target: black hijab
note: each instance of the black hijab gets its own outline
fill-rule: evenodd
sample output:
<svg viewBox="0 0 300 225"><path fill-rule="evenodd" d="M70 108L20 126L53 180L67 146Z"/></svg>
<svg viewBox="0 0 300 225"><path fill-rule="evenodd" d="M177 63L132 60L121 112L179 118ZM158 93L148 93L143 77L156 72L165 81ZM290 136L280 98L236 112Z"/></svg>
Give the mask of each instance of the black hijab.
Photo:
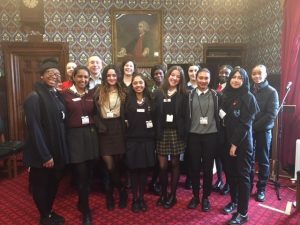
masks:
<svg viewBox="0 0 300 225"><path fill-rule="evenodd" d="M258 106L253 95L252 95L250 91L250 87L249 78L246 71L243 68L239 67L237 68L233 68L235 69L231 72L227 81L225 89L223 91L223 105L227 108L231 105L233 101L238 99L245 104L250 114L256 114L259 110ZM242 77L243 81L242 87L238 88L233 88L230 84L230 82L233 77L238 71Z"/></svg>

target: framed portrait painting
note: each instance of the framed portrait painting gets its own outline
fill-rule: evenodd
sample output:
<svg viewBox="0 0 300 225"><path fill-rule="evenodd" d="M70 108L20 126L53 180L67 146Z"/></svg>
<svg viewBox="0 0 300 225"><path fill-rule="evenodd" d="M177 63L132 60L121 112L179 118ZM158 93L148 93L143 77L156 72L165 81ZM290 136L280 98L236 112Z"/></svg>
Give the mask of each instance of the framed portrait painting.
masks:
<svg viewBox="0 0 300 225"><path fill-rule="evenodd" d="M134 60L138 67L151 67L157 64L162 64L162 10L144 10L130 9L126 10L112 9L112 33L113 61L116 65L127 59L130 59Z"/></svg>

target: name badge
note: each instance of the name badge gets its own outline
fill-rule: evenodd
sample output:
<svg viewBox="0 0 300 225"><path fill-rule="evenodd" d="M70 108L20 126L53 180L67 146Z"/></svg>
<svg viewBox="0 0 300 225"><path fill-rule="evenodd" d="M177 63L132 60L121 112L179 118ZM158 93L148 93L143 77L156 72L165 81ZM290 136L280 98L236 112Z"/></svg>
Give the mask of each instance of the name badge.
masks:
<svg viewBox="0 0 300 225"><path fill-rule="evenodd" d="M167 114L166 117L166 122L173 122L173 115L169 114Z"/></svg>
<svg viewBox="0 0 300 225"><path fill-rule="evenodd" d="M200 117L200 124L203 125L207 125L208 123L208 117Z"/></svg>
<svg viewBox="0 0 300 225"><path fill-rule="evenodd" d="M163 99L163 102L171 102L171 99L169 98L167 99Z"/></svg>
<svg viewBox="0 0 300 225"><path fill-rule="evenodd" d="M219 111L219 115L222 120L226 115L226 114L221 108Z"/></svg>
<svg viewBox="0 0 300 225"><path fill-rule="evenodd" d="M80 101L82 99L79 97L75 98L73 98L72 101L77 102L75 101Z"/></svg>
<svg viewBox="0 0 300 225"><path fill-rule="evenodd" d="M82 124L89 124L89 117L87 116L81 116L82 122Z"/></svg>
<svg viewBox="0 0 300 225"><path fill-rule="evenodd" d="M146 122L146 127L149 128L153 128L153 124L151 120L147 121Z"/></svg>
<svg viewBox="0 0 300 225"><path fill-rule="evenodd" d="M113 118L114 117L113 112L107 112L107 118Z"/></svg>
<svg viewBox="0 0 300 225"><path fill-rule="evenodd" d="M137 109L137 112L145 112L145 109L139 108L141 109Z"/></svg>
<svg viewBox="0 0 300 225"><path fill-rule="evenodd" d="M66 119L65 118L65 114L62 110L61 112L62 116L62 120Z"/></svg>

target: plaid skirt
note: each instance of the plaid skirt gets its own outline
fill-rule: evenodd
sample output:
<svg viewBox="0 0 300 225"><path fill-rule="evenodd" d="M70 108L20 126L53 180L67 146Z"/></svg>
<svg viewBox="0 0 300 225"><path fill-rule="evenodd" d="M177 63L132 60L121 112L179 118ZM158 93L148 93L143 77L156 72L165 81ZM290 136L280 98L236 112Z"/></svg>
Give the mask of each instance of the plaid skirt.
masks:
<svg viewBox="0 0 300 225"><path fill-rule="evenodd" d="M178 155L184 153L185 148L186 146L185 142L178 137L178 133L177 130L173 129L164 129L163 134L161 140L158 140L157 145L157 151L158 155Z"/></svg>

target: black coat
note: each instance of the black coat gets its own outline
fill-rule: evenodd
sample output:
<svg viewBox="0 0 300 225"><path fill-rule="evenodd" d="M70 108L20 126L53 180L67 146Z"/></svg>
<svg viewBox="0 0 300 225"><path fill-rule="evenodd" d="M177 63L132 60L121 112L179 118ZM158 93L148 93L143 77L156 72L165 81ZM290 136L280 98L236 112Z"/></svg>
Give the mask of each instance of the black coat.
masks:
<svg viewBox="0 0 300 225"><path fill-rule="evenodd" d="M25 99L24 106L24 111L26 119L26 123L28 128L28 136L25 144L23 157L24 157L23 161L26 166L39 168L43 167L43 164L53 158L55 167L60 167L69 162L69 158L66 137L66 133L64 119L66 112L62 96L58 93L56 93L56 97L50 93L49 89L45 84L39 83L35 83L35 90Z"/></svg>
<svg viewBox="0 0 300 225"><path fill-rule="evenodd" d="M260 111L256 116L253 125L253 130L256 131L263 131L271 129L274 127L274 122L277 116L279 105L278 93L277 93L276 89L269 85L267 80L266 79L263 83L259 84L258 90L254 94L254 86L251 87L251 91L255 96L260 109Z"/></svg>

